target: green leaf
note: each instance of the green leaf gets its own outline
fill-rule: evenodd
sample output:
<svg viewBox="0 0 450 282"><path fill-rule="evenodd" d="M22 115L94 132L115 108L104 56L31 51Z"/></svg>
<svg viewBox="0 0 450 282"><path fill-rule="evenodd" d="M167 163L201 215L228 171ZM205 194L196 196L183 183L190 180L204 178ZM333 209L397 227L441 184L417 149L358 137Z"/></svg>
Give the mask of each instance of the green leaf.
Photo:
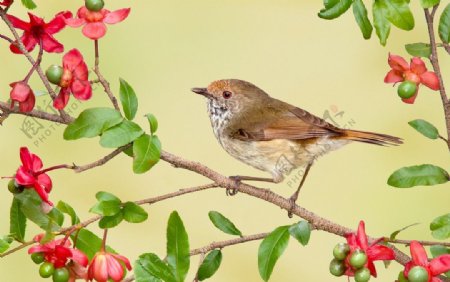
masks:
<svg viewBox="0 0 450 282"><path fill-rule="evenodd" d="M386 16L387 12L386 11L387 8L382 0L375 0L373 3L373 7L372 7L374 26L381 45L385 46L390 33L391 23L387 20Z"/></svg>
<svg viewBox="0 0 450 282"><path fill-rule="evenodd" d="M232 235L235 235L242 236L242 234L240 230L227 218L220 213L216 211L210 211L208 214L209 217L214 226L225 233Z"/></svg>
<svg viewBox="0 0 450 282"><path fill-rule="evenodd" d="M109 108L92 108L83 111L74 121L67 126L64 132L64 139L69 140L74 140L79 139L84 137L88 138L97 136L99 135L108 129L120 123L123 119L119 112L113 109Z"/></svg>
<svg viewBox="0 0 450 282"><path fill-rule="evenodd" d="M37 7L35 3L31 0L21 0L21 1L23 5L24 6L28 9L35 9Z"/></svg>
<svg viewBox="0 0 450 282"><path fill-rule="evenodd" d="M403 231L409 228L419 224L420 223L414 223L395 231L391 233L390 237L388 237L392 240L395 240L398 234Z"/></svg>
<svg viewBox="0 0 450 282"><path fill-rule="evenodd" d="M153 114L150 113L145 115L147 117L149 124L150 128L150 132L153 134L157 131L158 127L158 122L156 118Z"/></svg>
<svg viewBox="0 0 450 282"><path fill-rule="evenodd" d="M219 268L222 260L222 252L219 250L212 250L206 257L203 261L199 268L198 273L198 277L199 281L202 281L209 278L213 276Z"/></svg>
<svg viewBox="0 0 450 282"><path fill-rule="evenodd" d="M64 214L55 207L53 207L48 214L47 214L49 218L53 220L58 226L62 226L64 221Z"/></svg>
<svg viewBox="0 0 450 282"><path fill-rule="evenodd" d="M444 43L449 43L450 41L450 4L448 4L445 8L441 15L439 23L438 32L439 30L439 35L441 39Z"/></svg>
<svg viewBox="0 0 450 282"><path fill-rule="evenodd" d="M133 269L134 274L136 282L161 282L162 280L152 275L143 265L140 261L139 259L135 261Z"/></svg>
<svg viewBox="0 0 450 282"><path fill-rule="evenodd" d="M406 51L412 56L419 57L423 57L427 58L430 57L431 53L431 47L429 44L425 43L414 43L412 44L406 44L405 47Z"/></svg>
<svg viewBox="0 0 450 282"><path fill-rule="evenodd" d="M88 211L104 216L112 216L117 214L122 211L121 210L121 203L116 201L101 201L97 203Z"/></svg>
<svg viewBox="0 0 450 282"><path fill-rule="evenodd" d="M103 133L100 139L100 146L107 148L115 148L123 146L130 143L136 139L144 133L144 132L139 125L131 121L125 120L115 126L110 128Z"/></svg>
<svg viewBox="0 0 450 282"><path fill-rule="evenodd" d="M91 261L95 254L101 249L102 243L102 239L101 239L96 235L90 231L86 229L81 229L77 232L72 232L71 237L74 241L76 237L76 248L83 252L89 259ZM111 253L116 253L113 249L108 246L107 247L107 251Z"/></svg>
<svg viewBox="0 0 450 282"><path fill-rule="evenodd" d="M143 208L136 204L132 202L126 202L123 206L123 217L125 221L132 223L139 223L144 221L148 219L148 214Z"/></svg>
<svg viewBox="0 0 450 282"><path fill-rule="evenodd" d="M62 201L59 201L56 207L62 212L68 214L71 218L71 224L74 225L80 223L80 220L76 214L75 210L68 204Z"/></svg>
<svg viewBox="0 0 450 282"><path fill-rule="evenodd" d="M6 237L2 236L1 238L0 236L0 254L3 253L9 249L11 241L10 243L10 241L8 237Z"/></svg>
<svg viewBox="0 0 450 282"><path fill-rule="evenodd" d="M432 245L434 246L430 246L430 251L433 257L434 258L438 257L438 256L450 254L450 249L444 246L440 245Z"/></svg>
<svg viewBox="0 0 450 282"><path fill-rule="evenodd" d="M21 209L21 205L20 201L16 198L13 198L12 204L10 210L10 236L11 236L16 240L20 242L24 242L26 227L26 220L27 220L25 215L22 211Z"/></svg>
<svg viewBox="0 0 450 282"><path fill-rule="evenodd" d="M98 191L95 196L98 201L114 201L120 203L121 203L121 200L116 196L111 193L103 191Z"/></svg>
<svg viewBox="0 0 450 282"><path fill-rule="evenodd" d="M432 232L432 236L437 239L442 240L446 240L444 239L450 238L450 213L436 218L433 221L430 225L430 229Z"/></svg>
<svg viewBox="0 0 450 282"><path fill-rule="evenodd" d="M99 227L103 229L111 228L115 227L121 223L123 219L123 214L122 212L118 212L118 213L111 216L104 216L100 219L99 223Z"/></svg>
<svg viewBox="0 0 450 282"><path fill-rule="evenodd" d="M430 123L422 119L418 119L408 122L408 124L423 135L431 139L435 139L439 138L439 133L436 127L435 127Z"/></svg>
<svg viewBox="0 0 450 282"><path fill-rule="evenodd" d="M429 164L423 164L423 165L404 167L394 172L389 178L387 182L390 186L401 188L408 188L416 186L428 186L440 184L448 182L450 179L450 177L446 171L440 167Z"/></svg>
<svg viewBox="0 0 450 282"><path fill-rule="evenodd" d="M26 189L21 193L13 196L20 202L20 206L21 210L26 217L37 225L44 230L49 231L56 231L60 229L60 226L48 215L43 212L40 206L42 201L35 191L34 189Z"/></svg>
<svg viewBox="0 0 450 282"><path fill-rule="evenodd" d="M422 6L424 9L432 7L438 4L439 4L440 0L420 0L420 2Z"/></svg>
<svg viewBox="0 0 450 282"><path fill-rule="evenodd" d="M181 219L176 211L173 211L170 216L168 221L167 232L167 255L166 260L174 276L178 282L183 282L189 269L190 263L189 246L188 235Z"/></svg>
<svg viewBox="0 0 450 282"><path fill-rule="evenodd" d="M149 170L159 161L160 155L160 149L158 148L158 144L159 140L155 136L151 136L147 134L140 137L133 142L133 156L134 154L133 163L133 169L134 173L141 174L139 173L144 173Z"/></svg>
<svg viewBox="0 0 450 282"><path fill-rule="evenodd" d="M166 282L175 282L179 281L174 276L169 266L156 255L152 253L146 253L139 256L139 260L136 260L135 265L139 265L142 270L142 277L145 279L149 279L151 280L142 280L143 281L156 281L150 279L153 276L161 279ZM137 279L137 282L142 281ZM138 278L138 276L135 277Z"/></svg>
<svg viewBox="0 0 450 282"><path fill-rule="evenodd" d="M389 21L397 27L401 29L409 31L413 29L415 24L413 15L409 7L409 1L405 0L378 0L384 3L387 11L386 16Z"/></svg>
<svg viewBox="0 0 450 282"><path fill-rule="evenodd" d="M325 9L329 9L338 3L339 3L339 0L323 0L323 2Z"/></svg>
<svg viewBox="0 0 450 282"><path fill-rule="evenodd" d="M131 157L133 157L133 146L131 146L129 147L123 151L125 154Z"/></svg>
<svg viewBox="0 0 450 282"><path fill-rule="evenodd" d="M121 78L120 79L120 90L119 92L123 110L126 118L129 120L133 120L136 114L138 107L138 100L134 90L133 89L126 81Z"/></svg>
<svg viewBox="0 0 450 282"><path fill-rule="evenodd" d="M323 19L328 19L328 20L337 18L338 17L345 13L350 7L352 3L352 0L340 0L339 2L328 8L322 9L318 14L319 17Z"/></svg>
<svg viewBox="0 0 450 282"><path fill-rule="evenodd" d="M261 243L259 247L258 256L258 261L259 271L260 275L264 281L268 281L272 273L274 267L276 263L279 258L283 253L287 246L289 241L289 226L280 226L268 235Z"/></svg>
<svg viewBox="0 0 450 282"><path fill-rule="evenodd" d="M308 243L310 238L311 230L309 223L306 221L301 221L295 224L294 224L289 227L289 232L292 237L293 237L305 247Z"/></svg>
<svg viewBox="0 0 450 282"><path fill-rule="evenodd" d="M353 13L356 21L362 33L364 39L369 39L371 36L373 29L372 25L368 17L367 9L366 8L362 0L354 0L353 5Z"/></svg>

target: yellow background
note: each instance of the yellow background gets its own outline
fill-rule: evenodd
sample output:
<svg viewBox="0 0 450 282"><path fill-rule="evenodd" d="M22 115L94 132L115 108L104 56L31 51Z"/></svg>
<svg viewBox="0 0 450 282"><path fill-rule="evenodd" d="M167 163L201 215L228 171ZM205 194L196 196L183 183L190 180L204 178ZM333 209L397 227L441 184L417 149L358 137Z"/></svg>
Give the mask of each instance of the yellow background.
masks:
<svg viewBox="0 0 450 282"><path fill-rule="evenodd" d="M391 86L382 82L388 69L387 60L388 52L407 56L403 44L427 40L424 18L417 1L411 1L417 25L413 32L406 32L393 28L386 48L381 47L375 37L368 41L363 40L351 11L333 22L318 19L317 13L321 8L321 1L267 0L192 1L168 0L163 1L108 1L107 6L112 10L123 7L132 7L130 16L125 22L109 27L107 35L100 41L101 69L114 91L118 94L118 77L126 79L138 93L140 102L137 121L146 129L147 123L143 115L151 111L158 117L160 126L158 134L166 151L203 163L225 175L268 176L235 160L224 152L212 134L203 98L190 93L190 87L205 87L210 81L223 78L239 78L253 82L275 97L299 106L319 116L333 107L345 112L342 121L354 119L354 128L395 135L404 138L405 144L399 147L384 148L365 144L351 144L320 159L314 166L300 195L299 204L322 216L354 229L361 219L365 220L368 234L375 236L385 236L402 227L417 222L422 223L400 234L399 239L431 239L428 224L436 217L448 212L449 184L403 190L391 188L385 183L390 173L403 166L430 163L449 169L448 151L443 142L426 139L410 128L407 122L417 118L427 119L445 132L439 93L423 88L413 106L402 103ZM246 234L271 231L278 226L296 222L298 218L288 219L284 210L243 194L226 198L224 190L215 189L161 202L146 208L150 219L142 224L122 224L110 232L109 244L133 262L140 253L153 252L165 257L165 228L170 211L177 210L186 224L192 249L212 242L232 238L214 228L207 217L208 210L217 210L227 216ZM145 175L133 175L130 157L121 155L103 167L80 174L63 170L50 172L55 187L50 196L53 201L63 200L74 206L83 220L93 216L87 211L95 202L94 194L100 190L112 192L124 200L138 200L210 182L196 174L174 168L163 161ZM87 164L111 152L99 146L97 138L75 141L62 141L62 126L51 128L49 122L44 125L52 134L37 146L20 131L23 116L11 116L0 129L0 176L13 175L19 164L19 147L27 146L42 158L45 166L67 163ZM344 239L322 232L313 232L309 246L303 247L292 239L285 253L276 265L271 281L346 281L346 278L333 278L328 271L332 248ZM211 281L260 281L257 265L258 241L224 249L222 265ZM24 57L11 54L5 41L1 41L0 99L7 101L10 89L8 83L24 78L30 66ZM23 251L0 260L0 281L39 281L38 268ZM67 28L55 37L65 44L66 51L77 47L83 54L91 68L93 64L93 42L82 36L80 29ZM73 13L84 1L38 1L39 8L33 12L50 20L57 11L69 8ZM0 196L0 234L7 234L9 229L8 215L11 196L6 189L8 180L2 180ZM379 281L393 281L401 267L395 263L387 270L378 262ZM106 95L98 88L92 100L82 104L83 108L109 105ZM267 186L277 193L288 196L295 190L285 183ZM45 55L42 67L61 62L61 54ZM442 73L448 79L450 70L448 57L441 56ZM187 281L192 281L199 259L193 256ZM10 12L23 18L27 15L18 2ZM32 85L37 91L44 88L34 75ZM29 223L27 239L39 231ZM36 103L40 105L49 97L40 97ZM1 25L0 32L9 36L5 28ZM91 229L101 235L98 228L92 224Z"/></svg>

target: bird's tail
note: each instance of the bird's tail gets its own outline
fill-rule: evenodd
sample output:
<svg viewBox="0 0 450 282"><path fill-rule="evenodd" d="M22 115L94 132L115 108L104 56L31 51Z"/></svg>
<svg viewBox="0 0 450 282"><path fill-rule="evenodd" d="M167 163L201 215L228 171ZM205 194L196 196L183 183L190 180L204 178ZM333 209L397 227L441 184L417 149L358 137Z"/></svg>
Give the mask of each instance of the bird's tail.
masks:
<svg viewBox="0 0 450 282"><path fill-rule="evenodd" d="M345 130L344 134L344 138L349 140L367 143L384 146L389 145L396 145L403 144L403 142L401 138L396 137L384 134L369 132L353 130Z"/></svg>

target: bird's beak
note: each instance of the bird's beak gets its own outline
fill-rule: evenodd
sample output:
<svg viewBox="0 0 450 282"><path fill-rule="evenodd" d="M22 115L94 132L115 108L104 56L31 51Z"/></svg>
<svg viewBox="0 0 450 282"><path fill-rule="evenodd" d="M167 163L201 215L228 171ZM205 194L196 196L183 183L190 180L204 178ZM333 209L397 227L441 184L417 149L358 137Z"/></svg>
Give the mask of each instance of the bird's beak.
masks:
<svg viewBox="0 0 450 282"><path fill-rule="evenodd" d="M201 95L204 96L209 99L212 99L214 96L207 91L207 88L192 88L191 91L193 92Z"/></svg>

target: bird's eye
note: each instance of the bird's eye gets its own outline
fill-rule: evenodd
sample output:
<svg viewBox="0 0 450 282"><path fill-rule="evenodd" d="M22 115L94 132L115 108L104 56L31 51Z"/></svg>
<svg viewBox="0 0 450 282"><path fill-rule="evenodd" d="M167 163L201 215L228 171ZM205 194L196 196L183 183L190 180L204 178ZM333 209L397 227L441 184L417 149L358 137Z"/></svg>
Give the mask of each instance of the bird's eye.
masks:
<svg viewBox="0 0 450 282"><path fill-rule="evenodd" d="M222 94L223 98L228 99L232 96L232 93L229 91L224 91Z"/></svg>

